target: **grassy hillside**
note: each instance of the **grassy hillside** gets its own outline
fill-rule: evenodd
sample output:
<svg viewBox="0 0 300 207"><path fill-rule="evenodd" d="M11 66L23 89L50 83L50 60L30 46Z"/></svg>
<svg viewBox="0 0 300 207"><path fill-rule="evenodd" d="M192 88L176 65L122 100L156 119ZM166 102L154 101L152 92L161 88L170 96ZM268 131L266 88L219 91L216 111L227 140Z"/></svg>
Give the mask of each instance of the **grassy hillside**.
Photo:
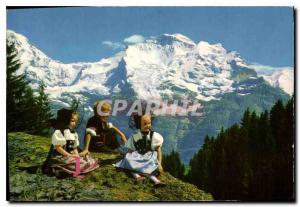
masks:
<svg viewBox="0 0 300 207"><path fill-rule="evenodd" d="M13 201L205 201L213 199L211 195L200 190L195 186L178 180L165 172L161 178L167 185L166 187L154 188L152 183L147 179L141 183L135 184L133 180L124 172L116 169L110 164L116 159L120 158L121 155L117 153L95 153L91 155L100 161L101 167L87 175L83 181L73 178L59 179L41 174L41 166L47 155L51 142L50 138L35 136L19 132L8 134L8 142L9 192L10 200Z"/></svg>

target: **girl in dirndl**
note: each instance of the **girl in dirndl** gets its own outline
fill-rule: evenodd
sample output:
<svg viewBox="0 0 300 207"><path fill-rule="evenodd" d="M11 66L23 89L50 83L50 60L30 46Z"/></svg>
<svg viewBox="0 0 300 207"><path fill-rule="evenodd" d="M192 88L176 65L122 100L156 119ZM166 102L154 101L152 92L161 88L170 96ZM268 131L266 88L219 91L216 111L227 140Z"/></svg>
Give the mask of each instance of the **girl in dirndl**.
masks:
<svg viewBox="0 0 300 207"><path fill-rule="evenodd" d="M162 163L162 151L161 149L163 141L163 137L158 133L151 130L152 118L151 114L137 115L139 114L133 114L131 117L132 122L137 130L138 129L137 133L131 136L126 143L126 147L128 148L128 152L126 153L125 158L113 165L116 167L129 170L136 182L144 179L146 177L153 181L154 185L157 187L166 185L156 177L163 172Z"/></svg>
<svg viewBox="0 0 300 207"><path fill-rule="evenodd" d="M72 175L81 178L80 174L87 173L94 170L99 167L98 163L87 155L80 158L77 148L79 147L79 140L77 132L75 130L79 116L78 113L71 110L65 109L60 109L57 114L57 119L51 120L52 126L56 129L52 136L52 143L51 148L49 152L48 157L44 164L44 171L55 175L59 177L62 175Z"/></svg>

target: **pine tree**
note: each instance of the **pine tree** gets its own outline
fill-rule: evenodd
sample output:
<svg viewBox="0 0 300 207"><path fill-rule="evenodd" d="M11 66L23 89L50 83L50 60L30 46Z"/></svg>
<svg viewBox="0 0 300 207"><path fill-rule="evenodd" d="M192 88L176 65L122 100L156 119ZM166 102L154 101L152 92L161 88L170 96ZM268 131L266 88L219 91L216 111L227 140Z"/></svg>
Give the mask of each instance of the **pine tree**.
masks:
<svg viewBox="0 0 300 207"><path fill-rule="evenodd" d="M184 176L185 167L184 166L179 156L179 153L173 150L169 155L164 155L162 161L164 162L162 163L164 171L166 171L168 172L175 177L180 179L183 180Z"/></svg>
<svg viewBox="0 0 300 207"><path fill-rule="evenodd" d="M29 83L25 78L25 74L17 75L17 72L21 65L18 56L14 43L7 42L7 52L6 56L7 62L7 67L6 71L7 75L6 82L7 80L7 132L18 131L22 131L33 134L44 135L48 135L48 127L47 123L51 116L49 102L47 95L44 92L45 85L42 83L38 92L40 94L36 97L32 89L30 88Z"/></svg>
<svg viewBox="0 0 300 207"><path fill-rule="evenodd" d="M25 101L22 108L20 108L20 109L23 115L21 119L22 119L23 123L24 129L20 129L17 131L23 131L27 133L34 134L38 134L34 132L36 132L38 116L37 114L38 110L37 99L34 95L34 94L33 90L29 87L26 88L28 88L25 93Z"/></svg>
<svg viewBox="0 0 300 207"><path fill-rule="evenodd" d="M285 140L284 133L285 129L284 127L286 123L285 116L284 112L285 113L283 104L281 100L279 100L274 106L271 110L270 115L270 123L272 131L272 134L275 140L277 148L277 151L280 151L280 147L284 144L284 138Z"/></svg>
<svg viewBox="0 0 300 207"><path fill-rule="evenodd" d="M242 126L244 127L248 127L250 122L250 112L248 107L244 113L241 123Z"/></svg>
<svg viewBox="0 0 300 207"><path fill-rule="evenodd" d="M294 132L295 128L294 119L294 96L285 107L280 100L273 107L270 112L266 111L258 115L254 112L251 113L247 108L241 121L241 126L236 124L225 130L222 128L216 139L207 137L203 146L194 156L190 162L190 170L187 176L187 180L202 189L211 193L216 200L224 200L263 201L267 201L282 200L286 201L295 199L295 185L293 182L295 176L294 163L294 150L295 136Z"/></svg>
<svg viewBox="0 0 300 207"><path fill-rule="evenodd" d="M50 126L49 125L49 119L53 118L52 117L52 115L50 107L48 95L45 92L45 85L43 81L40 85L38 92L37 103L36 101L37 107L37 115L35 131L32 133L42 135L48 135L49 133Z"/></svg>
<svg viewBox="0 0 300 207"><path fill-rule="evenodd" d="M271 112L271 118L270 120L272 132L275 141L276 149L273 161L274 177L274 181L273 185L274 191L273 195L274 199L279 200L294 199L293 180L293 163L294 159L293 155L294 135L294 98L292 98L285 107L281 101L278 101L272 109Z"/></svg>
<svg viewBox="0 0 300 207"><path fill-rule="evenodd" d="M295 108L294 96L292 96L292 97L287 104L285 108L286 119L285 132L286 139L285 148L286 148L284 151L286 155L285 158L286 167L285 178L286 179L284 189L285 193L285 196L292 200L293 199L295 199L295 174L296 172L294 168L295 164L295 157L294 159L295 151L295 111L294 106Z"/></svg>
<svg viewBox="0 0 300 207"><path fill-rule="evenodd" d="M19 130L23 131L26 127L25 126L26 122L21 118L24 116L24 108L26 108L27 102L27 94L30 93L30 88L28 87L28 83L25 79L25 74L17 75L16 72L20 68L21 64L18 58L18 55L14 45L14 43L7 43L6 49L6 53L7 66L6 70L7 78L6 76L7 92L6 102L7 110L7 131L9 132Z"/></svg>
<svg viewBox="0 0 300 207"><path fill-rule="evenodd" d="M190 169L186 177L186 180L191 183L195 184L197 186L201 189L207 189L208 186L205 186L205 182L207 178L206 179L205 175L208 170L205 166L205 157L204 159L205 153L204 154L205 147L202 147L194 156L190 161L189 166L190 164Z"/></svg>

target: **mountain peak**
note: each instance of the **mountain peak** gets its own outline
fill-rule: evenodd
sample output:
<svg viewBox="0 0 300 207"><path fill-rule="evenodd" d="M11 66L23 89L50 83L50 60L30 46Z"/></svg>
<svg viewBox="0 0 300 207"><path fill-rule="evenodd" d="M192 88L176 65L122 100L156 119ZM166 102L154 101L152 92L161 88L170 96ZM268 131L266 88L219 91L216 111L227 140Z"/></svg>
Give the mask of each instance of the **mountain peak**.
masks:
<svg viewBox="0 0 300 207"><path fill-rule="evenodd" d="M217 99L224 94L237 90L233 86L234 81L249 78L249 73L251 76L251 69L238 53L234 52L227 52L225 48L220 43L216 44L209 44L208 42L202 41L197 44L187 37L179 33L169 34L164 34L156 38L150 39L142 43L130 45L125 50L111 57L92 63L82 63L64 64L47 57L44 53L34 46L30 44L24 36L9 30L7 32L8 39L21 43L17 47L22 65L19 73L25 73L27 78L36 85L43 80L51 97L55 99L62 99L62 92L73 94L84 94L88 91L92 91L96 94L103 96L113 93L119 89L125 84L139 98L151 98L156 97L160 98L167 97L171 98L180 94L182 98L188 99L191 98L204 101L208 101L213 99Z"/></svg>
<svg viewBox="0 0 300 207"><path fill-rule="evenodd" d="M125 51L106 60L93 63L85 63L63 64L50 59L39 50L27 42L17 49L21 55L21 60L23 64L20 72L25 73L28 79L37 84L42 79L47 86L51 96L59 99L63 90L70 93L84 93L91 90L100 95L107 95L114 91L112 87L120 88L123 82L134 91L138 98L168 97L172 97L177 94L181 94L183 98L195 98L199 100L208 101L212 99L217 99L219 95L233 91L231 76L232 68L230 64L232 60L237 61L235 56L226 52L221 44L210 45L208 42L200 42L197 46L190 38L178 33L173 34L164 34L157 38L146 40L145 42L128 46ZM23 39L21 35L13 37ZM117 76L120 72L121 76Z"/></svg>
<svg viewBox="0 0 300 207"><path fill-rule="evenodd" d="M194 45L194 46L196 45L195 42L186 36L183 35L179 33L169 34L166 33L162 35L164 35L164 36L173 38L175 40L186 43L187 44Z"/></svg>
<svg viewBox="0 0 300 207"><path fill-rule="evenodd" d="M200 55L204 55L215 54L225 55L227 52L225 48L223 47L221 43L213 44L209 44L209 43L204 41L200 41L197 46L197 49Z"/></svg>
<svg viewBox="0 0 300 207"><path fill-rule="evenodd" d="M8 41L14 40L17 44L20 43L18 44L22 43L26 43L29 44L28 41L29 43L28 39L24 36L20 34L15 32L12 30L7 30L6 34L7 36Z"/></svg>
<svg viewBox="0 0 300 207"><path fill-rule="evenodd" d="M28 39L28 38L21 34L15 32L11 30L7 30L6 36L7 34L7 39L9 43L14 42L16 49L18 50L18 54L21 60L26 60L23 64L25 63L24 67L29 66L26 64L28 61L35 60L37 61L35 62L42 62L41 60L43 60L43 62L50 62L51 61L49 57L39 49L31 43ZM60 61L55 61L58 62Z"/></svg>
<svg viewBox="0 0 300 207"><path fill-rule="evenodd" d="M196 46L195 42L189 38L179 33L170 34L166 33L156 38L157 42L163 45L171 45L176 42L182 43L189 46Z"/></svg>

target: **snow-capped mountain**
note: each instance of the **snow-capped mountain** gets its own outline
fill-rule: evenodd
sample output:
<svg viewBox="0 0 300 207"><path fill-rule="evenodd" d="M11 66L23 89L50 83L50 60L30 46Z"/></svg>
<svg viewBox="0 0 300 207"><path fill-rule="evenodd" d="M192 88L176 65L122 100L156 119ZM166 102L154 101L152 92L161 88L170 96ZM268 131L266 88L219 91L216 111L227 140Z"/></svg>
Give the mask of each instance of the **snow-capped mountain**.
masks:
<svg viewBox="0 0 300 207"><path fill-rule="evenodd" d="M294 92L294 71L289 69L287 69L283 70L277 71L270 75L263 75L262 77L271 85L275 87L278 87L282 89L291 96Z"/></svg>
<svg viewBox="0 0 300 207"><path fill-rule="evenodd" d="M290 95L292 95L294 91L294 71L293 67L272 67L272 66L256 64L255 63L249 66L254 69L259 77L263 77L271 86L280 88L284 91Z"/></svg>
<svg viewBox="0 0 300 207"><path fill-rule="evenodd" d="M294 72L293 68L288 67L286 68L276 68L267 72L261 73L261 71L257 70L256 71L258 75L259 76L263 77L271 86L280 88L288 94L291 95L294 93ZM254 68L257 67L256 65Z"/></svg>
<svg viewBox="0 0 300 207"><path fill-rule="evenodd" d="M180 119L176 117L157 117L157 123L155 127L164 137L164 152L169 152L174 149L179 151L182 159L186 163L201 146L206 135L213 136L223 127L227 127L234 123L239 123L243 112L248 108L260 112L270 109L278 99L288 100L288 95L276 87L271 87L272 83L288 85L283 76L274 74L274 78L264 76L267 81L272 81L270 86L263 78L258 76L252 65L248 63L236 52L228 51L220 44L212 44L202 41L198 43L181 34L164 34L158 37L146 39L142 42L128 45L124 50L108 58L104 58L97 62L84 62L65 64L52 59L30 43L27 38L8 29L7 34L7 41L14 41L22 64L18 72L26 74L26 78L31 81L31 85L36 89L43 80L46 86L46 92L51 100L51 104L55 114L57 108L70 104L73 97L78 98L83 105L85 119L79 130L83 136L86 120L92 113L92 106L95 101L103 98L134 99L166 99L170 100L187 99L200 101L203 106L203 115L197 119L189 120L189 118ZM128 117L111 117L112 121L126 134L130 134L128 127ZM289 92L291 88L283 87Z"/></svg>
<svg viewBox="0 0 300 207"><path fill-rule="evenodd" d="M12 31L7 31L7 39L16 43L16 49L18 50L19 58L22 63L22 65L18 73L25 73L27 78L31 81L33 87L36 88L42 80L46 86L46 91L52 99L60 99L63 92L74 94L80 94L85 92L101 94L105 95L109 93L109 89L104 84L107 79L107 74L113 69L117 67L122 57L118 55L111 58L105 59L95 63L84 63L64 64L58 61L51 59L37 48L29 43L29 41L23 36Z"/></svg>
<svg viewBox="0 0 300 207"><path fill-rule="evenodd" d="M25 37L12 31L8 30L7 35L9 41L15 41L20 55L20 59L23 64L19 73L27 73L27 78L32 81L32 84L36 86L42 79L47 87L47 91L53 99L59 99L62 92L80 94L87 92L102 95L107 95L120 92L122 87L127 83L135 93L137 98L146 99L152 98L161 99L164 97L172 97L181 92L182 98L191 98L191 94L195 99L206 101L217 99L222 94L234 91L233 83L237 80L237 76L242 74L253 78L257 77L254 71L248 67L247 63L235 52L229 52L219 44L212 45L206 42L202 41L197 44L187 37L180 34L165 34L157 38L145 40L145 42L128 46L124 51L119 53L112 57L103 59L98 62L90 63L82 63L64 64L58 61L53 60L31 44Z"/></svg>

